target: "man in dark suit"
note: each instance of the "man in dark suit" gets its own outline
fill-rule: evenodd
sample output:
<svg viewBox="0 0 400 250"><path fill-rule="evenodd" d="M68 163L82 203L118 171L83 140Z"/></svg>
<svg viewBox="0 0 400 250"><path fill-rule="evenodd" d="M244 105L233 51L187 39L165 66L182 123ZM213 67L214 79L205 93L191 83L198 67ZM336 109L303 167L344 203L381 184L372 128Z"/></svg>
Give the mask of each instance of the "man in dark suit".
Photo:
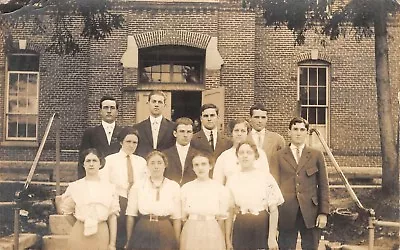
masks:
<svg viewBox="0 0 400 250"><path fill-rule="evenodd" d="M138 131L140 136L139 141L138 147L136 151L136 154L145 158L149 152L153 150L157 150L162 151L168 148L173 146L175 143L175 137L173 136L173 132L175 128L175 123L163 117L162 114L163 111L166 106L166 95L161 91L151 91L148 98L148 103L150 111L150 115L149 118L139 123L134 126Z"/></svg>
<svg viewBox="0 0 400 250"><path fill-rule="evenodd" d="M110 96L103 96L100 101L100 115L102 120L101 125L89 128L85 130L81 141L79 153L78 168L78 178L83 178L85 175L85 171L83 167L83 163L82 152L86 149L91 148L95 148L105 157L111 154L119 152L121 146L117 138L118 134L121 130L121 127L117 126L115 122L118 114L119 105L117 101L114 97Z"/></svg>
<svg viewBox="0 0 400 250"><path fill-rule="evenodd" d="M197 178L193 169L192 164L192 160L194 156L198 151L191 146L191 140L193 136L193 121L189 118L183 117L176 120L176 127L173 134L176 138L176 144L163 152L167 155L168 161L168 166L165 170L165 177L175 181L182 186L184 184Z"/></svg>
<svg viewBox="0 0 400 250"><path fill-rule="evenodd" d="M200 110L201 130L194 135L192 141L192 146L201 151L206 152L212 155L215 161L220 154L224 151L228 149L232 146L231 140L218 131L218 107L213 104L203 104Z"/></svg>
<svg viewBox="0 0 400 250"><path fill-rule="evenodd" d="M308 134L309 124L305 119L298 117L291 120L289 126L289 135L291 139L291 144L276 153L272 160L270 167L271 174L274 176L279 185L285 201L279 208L279 240L278 238L279 250L296 249L297 235L300 231L302 249L318 249L321 229L325 227L327 222L327 216L329 212L329 190L327 172L322 152L304 145Z"/></svg>

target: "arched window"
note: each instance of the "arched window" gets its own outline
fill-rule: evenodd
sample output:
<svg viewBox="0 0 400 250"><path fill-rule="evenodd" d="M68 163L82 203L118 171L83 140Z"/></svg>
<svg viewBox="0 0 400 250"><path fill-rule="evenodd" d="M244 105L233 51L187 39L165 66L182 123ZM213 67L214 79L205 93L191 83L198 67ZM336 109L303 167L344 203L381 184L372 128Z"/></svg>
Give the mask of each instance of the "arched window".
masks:
<svg viewBox="0 0 400 250"><path fill-rule="evenodd" d="M139 50L139 84L154 83L202 84L204 81L204 76L205 50L201 49L184 46L158 46L154 47L144 48Z"/></svg>
<svg viewBox="0 0 400 250"><path fill-rule="evenodd" d="M298 88L299 98L301 105L301 116L306 119L307 119L311 127L318 129L328 142L329 104L329 88L330 80L329 65L327 62L320 60L310 60L299 63L298 68Z"/></svg>
<svg viewBox="0 0 400 250"><path fill-rule="evenodd" d="M10 54L7 58L7 70L6 93L6 140L37 140L37 131L39 99L39 56L34 53L16 53L14 54Z"/></svg>

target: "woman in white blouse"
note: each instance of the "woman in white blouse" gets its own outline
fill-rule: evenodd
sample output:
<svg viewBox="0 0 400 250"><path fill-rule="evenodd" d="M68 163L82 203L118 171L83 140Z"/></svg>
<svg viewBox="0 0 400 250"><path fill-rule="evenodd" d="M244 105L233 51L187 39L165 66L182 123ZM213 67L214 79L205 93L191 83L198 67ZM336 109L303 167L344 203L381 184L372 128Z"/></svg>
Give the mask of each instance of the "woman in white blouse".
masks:
<svg viewBox="0 0 400 250"><path fill-rule="evenodd" d="M79 249L98 250L115 250L117 227L117 216L119 213L119 205L115 187L107 181L102 181L99 175L99 169L104 164L104 160L96 149L90 148L83 152L84 164L83 166L86 172L86 176L74 182L70 183L66 191L62 196L61 211L65 214L71 214L77 219L69 236L68 245L68 249L73 250Z"/></svg>
<svg viewBox="0 0 400 250"><path fill-rule="evenodd" d="M233 145L230 149L226 150L217 158L214 169L213 174L213 179L221 183L221 184L225 184L228 177L240 171L240 167L236 153L236 149L239 143L246 141L248 135L251 130L250 124L244 119L241 118L230 121L229 126L230 131L232 138ZM266 154L262 149L259 150L259 158L255 162L255 167L261 170L266 174L269 174L269 166Z"/></svg>
<svg viewBox="0 0 400 250"><path fill-rule="evenodd" d="M120 215L117 220L118 231L117 244L117 248L123 248L126 242L127 236L126 226L127 227L125 214L127 205L128 192L134 183L145 178L147 175L147 171L146 160L138 155L134 155L139 142L139 135L137 129L130 127L124 127L118 135L118 139L121 145L121 149L118 153L112 154L105 158L106 162L104 167L100 172L101 177L106 180L115 185L119 199L121 211Z"/></svg>
<svg viewBox="0 0 400 250"><path fill-rule="evenodd" d="M232 202L229 217L226 222L226 234L227 248L252 250L261 249L278 249L277 238L278 206L284 202L283 197L279 188L274 178L270 174L266 175L260 175L255 165L255 161L258 157L258 150L256 145L251 141L246 141L239 144L236 151L241 168L240 172L229 178L226 185L231 190ZM233 218L236 213L236 218L233 224Z"/></svg>
<svg viewBox="0 0 400 250"><path fill-rule="evenodd" d="M182 217L185 222L181 236L180 250L226 250L223 228L223 221L227 218L229 195L228 189L221 184L209 178L209 172L212 167L209 156L203 153L199 152L194 157L192 161L194 171L197 177L194 181L189 182L182 186L181 192L182 206Z"/></svg>
<svg viewBox="0 0 400 250"><path fill-rule="evenodd" d="M128 205L126 210L127 220L127 240L126 249L153 249L174 250L179 249L179 241L181 229L181 211L180 188L179 184L164 177L165 168L168 167L167 157L164 153L157 151L153 151L146 157L149 175L149 177L134 184L129 193L128 200Z"/></svg>

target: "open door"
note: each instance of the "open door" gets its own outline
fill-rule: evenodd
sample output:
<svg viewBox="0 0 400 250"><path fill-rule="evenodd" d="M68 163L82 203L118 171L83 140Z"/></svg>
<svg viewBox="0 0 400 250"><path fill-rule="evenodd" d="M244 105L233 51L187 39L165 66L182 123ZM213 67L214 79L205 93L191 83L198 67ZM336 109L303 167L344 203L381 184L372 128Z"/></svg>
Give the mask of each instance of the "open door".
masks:
<svg viewBox="0 0 400 250"><path fill-rule="evenodd" d="M136 94L136 123L138 123L148 118L150 114L149 108L147 104L150 91L137 91ZM166 102L166 106L163 112L163 116L168 119L171 119L171 92L168 92L162 91L166 94L167 98Z"/></svg>
<svg viewBox="0 0 400 250"><path fill-rule="evenodd" d="M224 130L224 98L225 94L224 87L221 87L212 89L202 91L202 105L205 104L210 103L214 104L218 107L219 111L219 130L222 131Z"/></svg>

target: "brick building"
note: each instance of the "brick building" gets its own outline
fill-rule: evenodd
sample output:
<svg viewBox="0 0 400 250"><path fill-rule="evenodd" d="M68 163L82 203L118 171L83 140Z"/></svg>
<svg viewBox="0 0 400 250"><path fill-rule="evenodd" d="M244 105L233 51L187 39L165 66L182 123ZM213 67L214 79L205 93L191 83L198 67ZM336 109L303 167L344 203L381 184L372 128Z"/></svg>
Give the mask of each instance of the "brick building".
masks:
<svg viewBox="0 0 400 250"><path fill-rule="evenodd" d="M201 103L212 101L220 106L222 124L226 124L231 118L248 117L249 107L255 102L265 103L269 110L269 128L287 137L287 123L294 113L299 99L302 107L302 115L322 132L341 166L380 166L380 148L376 98L374 48L374 39L365 39L359 42L350 37L329 42L325 47L321 46L318 36L309 33L304 46L295 46L292 33L283 28L277 30L263 25L263 20L251 11L242 9L239 3L223 0L187 0L179 2L168 1L115 1L115 10L123 14L126 22L123 28L113 32L111 36L103 41L80 40L82 51L75 56L59 57L43 50L51 37L31 33L29 25L12 31L12 41L7 40L2 33L0 47L0 153L2 162L32 161L45 130L49 118L55 112L59 112L61 120L61 161L72 162L77 161L77 151L84 129L100 122L98 114L98 102L103 94L113 94L121 104L118 121L125 125L131 125L147 116L146 96L150 90L157 89L165 91L168 95L168 107L165 116L175 119L182 116L198 118ZM398 116L397 94L399 90L400 78L398 72L400 64L400 35L399 18L390 21L389 53L394 121ZM40 161L54 161L55 133L51 132ZM26 40L26 49L20 46Z"/></svg>

